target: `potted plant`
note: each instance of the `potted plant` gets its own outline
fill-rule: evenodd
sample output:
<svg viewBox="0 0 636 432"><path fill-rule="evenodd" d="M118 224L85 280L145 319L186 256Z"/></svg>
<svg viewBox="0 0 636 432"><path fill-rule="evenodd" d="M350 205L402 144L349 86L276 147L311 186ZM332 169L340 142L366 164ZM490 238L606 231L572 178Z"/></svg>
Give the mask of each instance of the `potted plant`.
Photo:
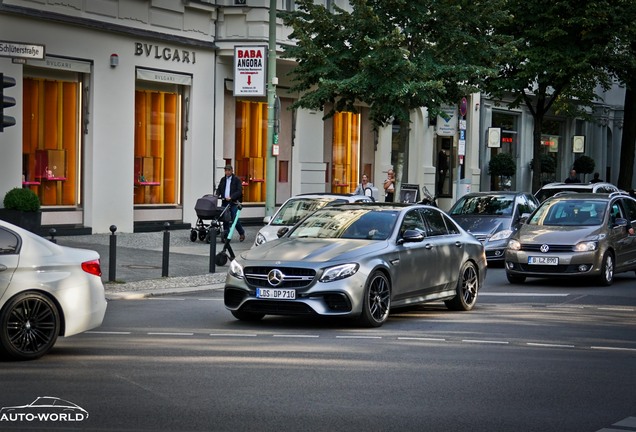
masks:
<svg viewBox="0 0 636 432"><path fill-rule="evenodd" d="M35 192L28 188L16 188L10 190L6 193L3 201L4 209L0 209L0 218L6 221L35 233L38 233L41 227L41 217L40 202L39 198Z"/></svg>
<svg viewBox="0 0 636 432"><path fill-rule="evenodd" d="M585 179L585 175L590 174L594 171L595 167L595 160L587 155L582 155L576 159L573 164L573 169L575 169L577 173L582 174Z"/></svg>
<svg viewBox="0 0 636 432"><path fill-rule="evenodd" d="M514 158L510 153L503 153L498 153L491 158L488 165L488 175L499 177L499 184L505 189L510 189L510 178L516 174L516 164ZM499 188L494 189L499 191Z"/></svg>

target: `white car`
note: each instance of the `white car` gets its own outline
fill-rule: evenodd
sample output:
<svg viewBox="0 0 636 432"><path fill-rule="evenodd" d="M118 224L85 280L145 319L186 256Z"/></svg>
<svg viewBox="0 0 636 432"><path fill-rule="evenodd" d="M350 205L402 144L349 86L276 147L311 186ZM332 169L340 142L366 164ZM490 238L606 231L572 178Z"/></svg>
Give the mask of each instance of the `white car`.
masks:
<svg viewBox="0 0 636 432"><path fill-rule="evenodd" d="M572 183L557 182L551 183L545 185L534 194L537 199L540 203L557 194L567 192L590 193L611 193L620 191L616 186L610 183L603 182L593 183Z"/></svg>
<svg viewBox="0 0 636 432"><path fill-rule="evenodd" d="M262 220L266 225L260 229L255 238L254 247L278 238L278 233L281 228L285 228L289 229L306 216L314 211L327 205L346 203L367 202L373 202L374 198L364 195L325 193L313 193L309 194L302 194L289 198L278 210L273 216L267 216Z"/></svg>
<svg viewBox="0 0 636 432"><path fill-rule="evenodd" d="M101 276L100 255L95 251L62 246L0 219L0 352L15 359L28 360L38 358L47 353L54 345L58 336L71 336L100 326L104 318L107 305Z"/></svg>

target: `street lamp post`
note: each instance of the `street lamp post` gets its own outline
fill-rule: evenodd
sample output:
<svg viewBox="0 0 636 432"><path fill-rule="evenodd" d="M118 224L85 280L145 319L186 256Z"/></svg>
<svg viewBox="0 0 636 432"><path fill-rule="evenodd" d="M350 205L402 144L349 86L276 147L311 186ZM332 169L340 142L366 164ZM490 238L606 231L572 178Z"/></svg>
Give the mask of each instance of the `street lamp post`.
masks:
<svg viewBox="0 0 636 432"><path fill-rule="evenodd" d="M266 172L265 176L266 186L265 216L270 216L274 215L275 203L276 161L274 154L274 145L278 145L278 136L275 130L276 108L276 87L277 83L276 70L276 24L277 0L270 0L269 15L269 36L268 59L268 85L267 90L268 112L268 138L266 160Z"/></svg>

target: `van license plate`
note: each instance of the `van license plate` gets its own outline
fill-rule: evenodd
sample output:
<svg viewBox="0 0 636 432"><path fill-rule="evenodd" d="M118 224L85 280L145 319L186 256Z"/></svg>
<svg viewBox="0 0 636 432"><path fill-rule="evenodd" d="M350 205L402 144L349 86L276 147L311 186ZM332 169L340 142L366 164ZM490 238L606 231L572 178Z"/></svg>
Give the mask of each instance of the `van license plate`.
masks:
<svg viewBox="0 0 636 432"><path fill-rule="evenodd" d="M558 265L559 263L559 258L557 257L551 257L535 256L532 256L528 257L528 264L531 265Z"/></svg>

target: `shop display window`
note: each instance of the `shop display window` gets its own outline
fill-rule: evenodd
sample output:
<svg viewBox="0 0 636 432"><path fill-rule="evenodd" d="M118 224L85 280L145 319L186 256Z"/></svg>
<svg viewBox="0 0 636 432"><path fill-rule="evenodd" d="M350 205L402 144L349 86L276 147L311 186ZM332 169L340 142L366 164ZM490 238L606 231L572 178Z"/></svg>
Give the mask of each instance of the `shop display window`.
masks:
<svg viewBox="0 0 636 432"><path fill-rule="evenodd" d="M181 144L179 135L181 95L176 92L137 89L135 100L135 135L133 184L135 205L151 204L156 205L177 205L178 196Z"/></svg>
<svg viewBox="0 0 636 432"><path fill-rule="evenodd" d="M236 159L235 173L243 182L243 202L264 202L266 190L265 182L266 166L265 158L267 143L267 104L263 102L251 102L237 100L236 105L236 141L235 145Z"/></svg>
<svg viewBox="0 0 636 432"><path fill-rule="evenodd" d="M81 103L81 82L25 77L23 81L23 186L32 188L39 196L43 206L77 206L80 186L78 162L80 145ZM69 80L77 79L76 74L68 74Z"/></svg>
<svg viewBox="0 0 636 432"><path fill-rule="evenodd" d="M350 193L354 191L359 182L359 162L360 140L360 114L356 114L348 112L339 112L334 115L333 120L332 168L331 191L335 193Z"/></svg>

